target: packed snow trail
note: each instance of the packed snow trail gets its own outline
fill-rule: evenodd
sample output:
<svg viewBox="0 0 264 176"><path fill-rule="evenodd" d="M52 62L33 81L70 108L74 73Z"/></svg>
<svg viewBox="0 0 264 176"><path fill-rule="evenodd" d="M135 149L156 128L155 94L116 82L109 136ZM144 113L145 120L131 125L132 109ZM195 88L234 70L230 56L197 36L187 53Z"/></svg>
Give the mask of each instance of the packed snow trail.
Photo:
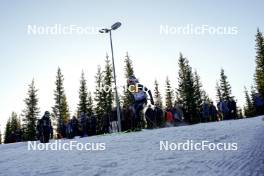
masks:
<svg viewBox="0 0 264 176"><path fill-rule="evenodd" d="M192 176L197 175L201 176L205 175L212 176L217 175L221 176L225 175L230 176L264 176L264 116L247 119L234 120L187 126L175 127L152 130L145 130L141 132L122 134L114 134L77 139L74 139L81 143L93 142L106 142L106 151L80 151L76 150L70 151L27 151L27 143L21 143L0 145L1 158L0 159L0 175L13 176L25 175L26 176L34 175L39 176L45 175L60 176L64 175L71 176L76 176L80 175L89 176L152 176L156 175L161 176L180 176L185 175ZM166 141L173 142L183 142L187 140L201 141L205 140L216 143L234 142L238 143L238 151L211 151L207 150L203 151L160 151L160 141ZM69 140L63 140L63 142L69 142Z"/></svg>

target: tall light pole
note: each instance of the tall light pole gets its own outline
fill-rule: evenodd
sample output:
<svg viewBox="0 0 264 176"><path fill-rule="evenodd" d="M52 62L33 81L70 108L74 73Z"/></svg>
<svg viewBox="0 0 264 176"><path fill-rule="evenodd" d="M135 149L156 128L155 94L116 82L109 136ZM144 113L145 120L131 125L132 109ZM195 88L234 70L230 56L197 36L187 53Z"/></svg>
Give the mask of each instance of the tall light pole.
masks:
<svg viewBox="0 0 264 176"><path fill-rule="evenodd" d="M115 95L117 110L118 126L118 131L121 132L121 125L120 108L119 99L118 94L116 81L116 77L115 66L113 50L112 37L112 30L114 30L118 29L121 25L121 23L119 22L117 22L111 26L111 29L105 28L98 31L101 33L109 33L110 35L110 39L111 51L112 57L113 71L114 77L115 91Z"/></svg>

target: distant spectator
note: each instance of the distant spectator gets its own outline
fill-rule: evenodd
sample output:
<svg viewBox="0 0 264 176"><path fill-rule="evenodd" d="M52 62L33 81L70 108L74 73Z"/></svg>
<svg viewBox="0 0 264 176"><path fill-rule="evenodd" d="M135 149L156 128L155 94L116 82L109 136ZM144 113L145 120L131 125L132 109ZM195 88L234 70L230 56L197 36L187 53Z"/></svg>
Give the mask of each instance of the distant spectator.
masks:
<svg viewBox="0 0 264 176"><path fill-rule="evenodd" d="M223 119L223 113L221 111L220 106L220 102L218 102L217 105L217 119L218 121L222 121Z"/></svg>
<svg viewBox="0 0 264 176"><path fill-rule="evenodd" d="M164 123L165 120L164 119L163 111L159 106L155 106L154 110L154 114L156 121L157 127L162 127Z"/></svg>
<svg viewBox="0 0 264 176"><path fill-rule="evenodd" d="M167 126L172 126L174 121L173 119L173 115L170 109L166 109L165 115L166 125Z"/></svg>
<svg viewBox="0 0 264 176"><path fill-rule="evenodd" d="M41 143L48 143L50 138L51 138L52 128L50 117L50 114L47 110L44 115L41 119L39 119L37 124L38 124L37 128L39 136L38 134L38 136Z"/></svg>
<svg viewBox="0 0 264 176"><path fill-rule="evenodd" d="M72 122L70 119L66 125L66 136L68 139L72 139L74 136L73 127Z"/></svg>
<svg viewBox="0 0 264 176"><path fill-rule="evenodd" d="M204 122L209 122L209 103L206 101L204 101L202 105L202 117L201 121Z"/></svg>
<svg viewBox="0 0 264 176"><path fill-rule="evenodd" d="M217 121L217 111L215 106L214 105L212 101L209 107L209 113L210 121Z"/></svg>
<svg viewBox="0 0 264 176"><path fill-rule="evenodd" d="M84 112L81 112L80 114L80 118L81 132L81 137L85 137L88 136L87 133L87 125L86 127L87 123L86 124L87 120L87 117Z"/></svg>
<svg viewBox="0 0 264 176"><path fill-rule="evenodd" d="M72 119L71 118L71 123L73 131L73 137L77 136L79 133L79 129L78 128L79 124L77 119L74 115Z"/></svg>
<svg viewBox="0 0 264 176"><path fill-rule="evenodd" d="M237 107L236 103L233 98L230 98L228 101L227 106L228 104L229 114L229 118L232 119L236 119L237 117Z"/></svg>
<svg viewBox="0 0 264 176"><path fill-rule="evenodd" d="M262 97L261 96L258 92L256 95L255 93L254 99L254 103L256 111L256 115L264 115L264 98Z"/></svg>
<svg viewBox="0 0 264 176"><path fill-rule="evenodd" d="M222 99L221 98L219 106L220 110L220 112L221 112L223 116L223 120L227 120L230 119L229 114L229 110L226 102Z"/></svg>
<svg viewBox="0 0 264 176"><path fill-rule="evenodd" d="M14 131L12 131L9 135L8 139L8 143L15 143L16 141L16 135Z"/></svg>
<svg viewBox="0 0 264 176"><path fill-rule="evenodd" d="M16 138L16 142L21 142L22 140L22 130L21 129L17 129L15 132Z"/></svg>
<svg viewBox="0 0 264 176"><path fill-rule="evenodd" d="M109 133L110 121L110 115L107 113L103 115L103 122L102 129L102 133L107 134L105 133Z"/></svg>
<svg viewBox="0 0 264 176"><path fill-rule="evenodd" d="M147 128L152 129L150 128L155 128L156 126L156 122L154 114L154 110L152 108L150 104L146 110L145 115L145 116L147 123Z"/></svg>
<svg viewBox="0 0 264 176"><path fill-rule="evenodd" d="M96 116L92 115L91 116L91 129L92 135L96 135L96 129L97 131L96 124L97 126Z"/></svg>
<svg viewBox="0 0 264 176"><path fill-rule="evenodd" d="M176 103L172 109L172 112L174 119L175 122L182 122L183 120L183 114L182 105Z"/></svg>

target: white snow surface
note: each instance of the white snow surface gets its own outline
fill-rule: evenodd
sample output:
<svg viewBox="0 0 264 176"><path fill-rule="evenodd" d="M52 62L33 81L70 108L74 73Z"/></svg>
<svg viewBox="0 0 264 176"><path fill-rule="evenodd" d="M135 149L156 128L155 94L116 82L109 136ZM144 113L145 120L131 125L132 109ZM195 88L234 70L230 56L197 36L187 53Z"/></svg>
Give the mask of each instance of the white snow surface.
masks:
<svg viewBox="0 0 264 176"><path fill-rule="evenodd" d="M24 142L0 145L0 150L1 154L0 161L0 175L13 176L17 176L21 175L28 176L40 176L44 175L53 176L76 176L80 175L89 176L176 176L188 176L205 175L212 176L216 175L239 176L264 176L264 116L254 118L216 122L186 126L174 127L150 130L144 130L140 132L126 133L120 133L89 137L72 139L82 143L93 142L104 142L107 148L103 151L89 151L83 150L61 151L28 151L28 144ZM200 142L204 140L216 143L223 142L221 143L236 142L238 145L238 151L212 151L208 150L202 151L168 151L160 150L160 141L166 141L177 143L192 140L196 142ZM64 139L62 143L69 143L70 139Z"/></svg>

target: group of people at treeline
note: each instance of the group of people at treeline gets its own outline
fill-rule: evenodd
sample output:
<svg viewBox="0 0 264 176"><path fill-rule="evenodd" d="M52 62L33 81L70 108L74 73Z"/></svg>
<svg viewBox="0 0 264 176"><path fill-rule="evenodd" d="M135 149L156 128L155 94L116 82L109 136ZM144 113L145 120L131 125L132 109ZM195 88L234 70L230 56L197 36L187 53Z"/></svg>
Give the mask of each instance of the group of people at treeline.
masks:
<svg viewBox="0 0 264 176"><path fill-rule="evenodd" d="M118 131L118 123L116 109L113 109L110 113L103 115L99 122L98 119L95 115L88 116L87 114L81 112L78 118L74 116L66 123L61 123L60 127L59 132L57 136L53 136L53 129L49 118L50 114L47 110L44 115L38 122L37 127L38 135L38 139L42 142L49 142L49 139L54 137L57 138L67 138L71 139L77 136L83 137L110 133ZM140 130L138 129L146 128L151 129L155 128L159 128L171 126L177 126L183 124L189 124L184 117L188 116L183 105L175 103L174 107L163 109L156 105L148 105L138 122L134 116L130 106L121 108L121 121L122 131L126 132ZM211 122L225 120L236 119L240 118L237 111L237 106L235 101L232 98L228 100L220 100L215 106L213 102L204 101L201 105L198 117L198 122ZM260 108L263 108L263 104L262 107L256 107L259 111L259 113L263 113Z"/></svg>
<svg viewBox="0 0 264 176"><path fill-rule="evenodd" d="M62 123L58 126L58 130L57 136L53 135L53 129L50 117L50 113L46 111L42 118L37 121L37 137L39 141L45 143L49 142L49 139L56 138L67 138L71 139L77 136L83 137L110 133L114 132L118 132L118 122L116 108L109 113L103 115L99 122L96 115L88 115L84 113L80 113L79 117L74 116L66 123ZM172 126L176 126L184 124L189 124L185 117L189 117L188 116L183 105L175 103L173 107L164 109L156 105L148 105L143 114L142 112L139 120L135 119L133 113L134 113L130 106L121 108L121 123L122 131L128 132L131 131L135 131L144 128L152 129ZM227 100L220 100L215 106L213 102L204 101L200 107L199 113L197 117L198 122L211 122L225 120L236 119L240 118L237 111L237 107L236 102L232 99ZM264 99L256 99L256 109L259 114L264 114ZM10 134L10 142L16 142L21 141L21 131L15 131Z"/></svg>

